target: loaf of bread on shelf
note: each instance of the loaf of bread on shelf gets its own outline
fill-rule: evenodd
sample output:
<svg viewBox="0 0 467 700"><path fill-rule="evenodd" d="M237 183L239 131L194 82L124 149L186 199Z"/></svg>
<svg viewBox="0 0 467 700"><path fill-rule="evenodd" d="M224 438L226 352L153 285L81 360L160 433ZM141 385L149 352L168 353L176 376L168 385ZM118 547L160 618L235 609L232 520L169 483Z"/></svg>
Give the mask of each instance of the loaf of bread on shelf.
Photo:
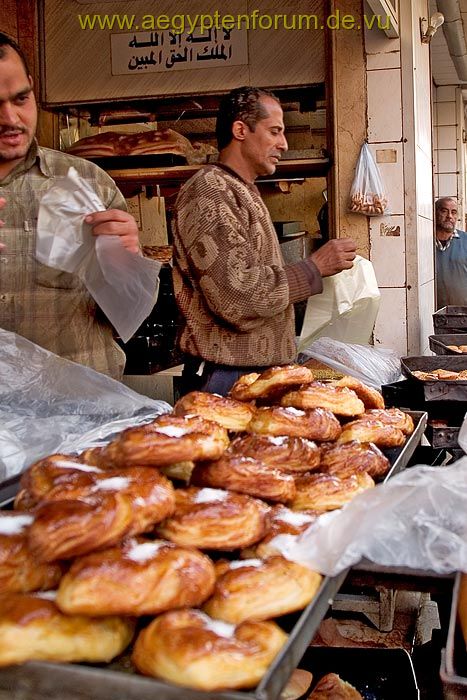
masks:
<svg viewBox="0 0 467 700"><path fill-rule="evenodd" d="M156 532L159 536L184 546L226 551L248 546L262 539L268 530L270 509L263 501L246 495L220 489L191 487L175 490L176 508L174 514L156 527Z"/></svg>
<svg viewBox="0 0 467 700"><path fill-rule="evenodd" d="M55 662L108 662L121 653L129 644L134 634L134 623L131 618L115 617L90 617L65 615L59 609L54 601L54 594L44 597L48 594L0 594L0 666L19 664L31 660L39 660Z"/></svg>
<svg viewBox="0 0 467 700"><path fill-rule="evenodd" d="M107 131L83 138L73 144L67 151L74 155L84 157L130 156L154 154L174 154L186 157L191 152L192 148L190 141L181 134L171 129L164 129L160 130L148 130L135 133L124 133L112 131Z"/></svg>
<svg viewBox="0 0 467 700"><path fill-rule="evenodd" d="M130 538L116 547L93 553L76 559L60 583L57 595L57 604L62 611L69 614L80 614L97 616L114 614L135 616L152 615L176 608L198 606L206 600L213 591L215 580L214 566L207 556L192 548L182 548L168 541Z"/></svg>
<svg viewBox="0 0 467 700"><path fill-rule="evenodd" d="M177 685L205 691L215 691L255 687L261 679L287 640L287 634L274 622L245 622L236 626L211 619L199 610L188 609L164 613L151 622L139 635L134 646L132 660L138 670L145 675L156 677Z"/></svg>
<svg viewBox="0 0 467 700"><path fill-rule="evenodd" d="M303 609L313 598L321 582L321 576L310 569L294 562L290 561L279 555L275 555L264 560L256 559L231 561L221 560L215 564L217 578L213 594L203 606L204 611L212 617L236 624L248 620L265 620Z"/></svg>
<svg viewBox="0 0 467 700"><path fill-rule="evenodd" d="M48 590L56 587L62 575L62 567L55 563L40 563L30 550L28 543L28 531L34 519L33 514L11 511L0 511L0 592L23 593L39 590Z"/></svg>

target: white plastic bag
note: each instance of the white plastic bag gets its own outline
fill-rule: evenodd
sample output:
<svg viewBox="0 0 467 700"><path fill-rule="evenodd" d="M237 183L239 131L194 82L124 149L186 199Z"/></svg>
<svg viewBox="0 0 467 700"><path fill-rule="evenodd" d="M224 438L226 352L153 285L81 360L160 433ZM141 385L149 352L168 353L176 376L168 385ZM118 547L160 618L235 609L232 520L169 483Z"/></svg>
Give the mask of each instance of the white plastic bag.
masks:
<svg viewBox="0 0 467 700"><path fill-rule="evenodd" d="M102 427L107 423L127 419L134 425L139 421L147 422L158 415L172 411L170 404L140 395L119 382L89 368L59 357L16 334L0 329L0 481L20 473L32 462L59 449L65 449L62 443L67 440L69 450L73 450L73 441L81 441L85 433L96 429L107 435L110 429ZM121 429L127 425L118 423L116 428Z"/></svg>
<svg viewBox="0 0 467 700"><path fill-rule="evenodd" d="M462 450L467 454L467 413L466 413L462 424L459 433L458 439L458 443Z"/></svg>
<svg viewBox="0 0 467 700"><path fill-rule="evenodd" d="M306 307L304 319L298 346L300 352L318 337L325 336L349 343L368 343L372 333L379 308L380 295L372 263L366 259L357 255L351 269L323 279L323 293L309 297Z"/></svg>
<svg viewBox="0 0 467 700"><path fill-rule="evenodd" d="M298 362L303 363L310 359L314 359L346 375L350 375L379 390L383 384L388 384L401 379L401 365L399 356L391 349L382 348L366 345L345 343L328 337L323 337L316 340L299 354Z"/></svg>
<svg viewBox="0 0 467 700"><path fill-rule="evenodd" d="M70 168L67 176L59 179L55 185L48 190L41 200L39 209L37 229L36 258L43 264L78 275L83 281L91 295L110 321L124 342L128 341L152 310L157 299L159 273L161 266L159 262L131 253L122 246L118 236L93 236L89 225L84 223L84 217L90 213L106 209L88 182L79 176L75 168Z"/></svg>
<svg viewBox="0 0 467 700"><path fill-rule="evenodd" d="M367 216L379 216L389 213L388 208L388 200L379 170L367 143L364 143L361 149L355 170L355 174L350 193L350 204L349 208L351 212L363 214Z"/></svg>
<svg viewBox="0 0 467 700"><path fill-rule="evenodd" d="M407 469L388 481L360 494L341 510L322 515L302 535L279 535L274 540L274 544L286 557L327 575L335 575L360 561L364 557L378 564L391 567L407 567L422 570L429 570L444 574L456 571L467 571L467 456L448 467L432 467L421 465Z"/></svg>

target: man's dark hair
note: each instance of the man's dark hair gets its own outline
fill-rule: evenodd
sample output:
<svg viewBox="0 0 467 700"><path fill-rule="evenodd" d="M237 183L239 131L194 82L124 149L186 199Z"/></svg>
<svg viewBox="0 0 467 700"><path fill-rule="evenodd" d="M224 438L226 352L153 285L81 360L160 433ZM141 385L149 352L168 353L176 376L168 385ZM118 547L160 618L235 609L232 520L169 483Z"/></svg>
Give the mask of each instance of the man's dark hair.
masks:
<svg viewBox="0 0 467 700"><path fill-rule="evenodd" d="M444 204L447 201L454 201L458 205L457 198L453 196L444 196L446 197L442 197L435 201L435 209L436 211L440 209Z"/></svg>
<svg viewBox="0 0 467 700"><path fill-rule="evenodd" d="M279 103L279 99L270 90L245 86L234 89L221 99L216 124L216 134L219 151L225 148L232 140L232 126L234 122L239 120L244 122L252 132L254 132L258 121L267 117L267 113L260 101L261 97L271 97Z"/></svg>
<svg viewBox="0 0 467 700"><path fill-rule="evenodd" d="M17 53L20 58L24 68L27 76L30 76L30 73L25 55L20 47L11 37L4 33L0 32L0 60L6 57L6 47L9 47Z"/></svg>

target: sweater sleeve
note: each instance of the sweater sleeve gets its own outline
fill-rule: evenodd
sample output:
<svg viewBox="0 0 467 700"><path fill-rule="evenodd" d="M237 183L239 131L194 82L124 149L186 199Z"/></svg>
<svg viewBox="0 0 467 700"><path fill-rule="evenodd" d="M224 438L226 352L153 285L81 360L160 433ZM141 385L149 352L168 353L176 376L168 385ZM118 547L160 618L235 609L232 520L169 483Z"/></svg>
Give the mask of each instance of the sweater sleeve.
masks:
<svg viewBox="0 0 467 700"><path fill-rule="evenodd" d="M270 257L264 253L265 242L261 232L261 219L252 217L255 206L240 206L223 180L217 181L214 176L208 181L203 178L198 178L182 191L178 199L174 233L174 245L179 247L188 267L186 272L192 283L200 289L204 300L210 310L220 321L242 332L261 326L268 319L286 310L290 303L288 277L283 265L278 260L277 264L268 262Z"/></svg>
<svg viewBox="0 0 467 700"><path fill-rule="evenodd" d="M286 265L285 270L287 277L289 288L289 298L291 303L302 301L313 295L320 294L323 289L322 277L316 265L308 258L292 265Z"/></svg>

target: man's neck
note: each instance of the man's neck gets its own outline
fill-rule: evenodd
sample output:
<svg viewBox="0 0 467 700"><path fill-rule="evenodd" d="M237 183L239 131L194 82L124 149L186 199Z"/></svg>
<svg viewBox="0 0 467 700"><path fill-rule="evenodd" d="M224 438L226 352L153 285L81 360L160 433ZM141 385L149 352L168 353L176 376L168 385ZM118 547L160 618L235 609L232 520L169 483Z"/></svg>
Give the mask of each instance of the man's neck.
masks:
<svg viewBox="0 0 467 700"><path fill-rule="evenodd" d="M445 242L451 239L454 233L454 231L449 232L441 229L436 229L436 236L438 240Z"/></svg>
<svg viewBox="0 0 467 700"><path fill-rule="evenodd" d="M246 182L252 186L257 176L251 170L242 158L238 157L237 154L227 148L220 153L218 161L219 163L228 167L240 176Z"/></svg>

